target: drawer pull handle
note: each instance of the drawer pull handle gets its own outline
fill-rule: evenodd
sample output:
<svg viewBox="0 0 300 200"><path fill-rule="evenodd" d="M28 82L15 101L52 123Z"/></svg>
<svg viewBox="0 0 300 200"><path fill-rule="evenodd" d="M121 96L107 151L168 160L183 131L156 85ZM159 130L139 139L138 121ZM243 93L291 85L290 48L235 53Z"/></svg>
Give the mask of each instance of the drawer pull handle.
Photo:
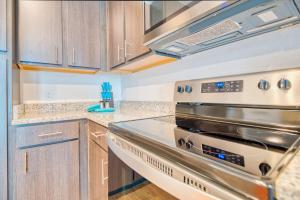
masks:
<svg viewBox="0 0 300 200"><path fill-rule="evenodd" d="M101 181L102 179L102 185L104 185L104 181L107 180L108 180L108 176L106 177L105 178L104 169L104 165L108 165L108 162L104 162L104 159L101 159L102 168L101 173L102 177Z"/></svg>
<svg viewBox="0 0 300 200"><path fill-rule="evenodd" d="M25 152L25 162L24 166L25 170L25 174L29 173L28 172L28 154L29 153Z"/></svg>
<svg viewBox="0 0 300 200"><path fill-rule="evenodd" d="M53 133L47 133L39 134L38 137L48 137L60 135L64 134L61 132L55 132Z"/></svg>
<svg viewBox="0 0 300 200"><path fill-rule="evenodd" d="M95 137L96 138L102 137L107 135L106 134L101 132L95 132L93 133L92 131L91 135Z"/></svg>

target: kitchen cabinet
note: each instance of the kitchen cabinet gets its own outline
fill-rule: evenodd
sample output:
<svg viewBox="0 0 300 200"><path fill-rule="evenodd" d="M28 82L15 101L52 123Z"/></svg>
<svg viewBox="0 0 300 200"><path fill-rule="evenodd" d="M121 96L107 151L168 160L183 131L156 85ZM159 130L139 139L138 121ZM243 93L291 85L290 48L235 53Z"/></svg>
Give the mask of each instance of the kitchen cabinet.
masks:
<svg viewBox="0 0 300 200"><path fill-rule="evenodd" d="M61 200L66 199L79 200L79 153L78 140L61 143L30 148L26 149L22 149L17 152L18 158L16 164L17 181L16 199L19 200Z"/></svg>
<svg viewBox="0 0 300 200"><path fill-rule="evenodd" d="M122 72L135 72L156 66L169 63L174 61L177 59L154 54L148 47L144 46L143 42L144 36L144 19L143 2L139 1L109 1L107 3L108 11L107 15L108 37L108 54L109 66L111 70Z"/></svg>
<svg viewBox="0 0 300 200"><path fill-rule="evenodd" d="M108 149L106 137L107 132L107 128L90 121L89 122L89 145L88 143L89 149L89 157L88 155L89 161L89 200L108 200L108 153L107 151Z"/></svg>
<svg viewBox="0 0 300 200"><path fill-rule="evenodd" d="M80 199L79 156L79 137L80 123L76 121L70 122L56 123L27 126L15 127L14 144L15 145L13 162L14 170L13 199L18 200L60 200L67 199L78 200Z"/></svg>
<svg viewBox="0 0 300 200"><path fill-rule="evenodd" d="M142 2L136 1L125 1L127 2L119 1L109 1L108 4L108 31L109 55L110 67L115 67L125 63L126 62L134 59L150 51L149 49L143 45L143 32L144 28L143 21L143 6Z"/></svg>
<svg viewBox="0 0 300 200"><path fill-rule="evenodd" d="M133 183L134 179L134 171L121 160L120 160L110 149L108 153L109 169L109 184L108 189L109 187L109 192L113 192L116 191L121 188L124 188L124 186L127 186Z"/></svg>
<svg viewBox="0 0 300 200"><path fill-rule="evenodd" d="M101 12L101 2L97 1L64 1L63 4L63 9L66 14L66 20L64 23L66 27L67 55L67 65L74 67L101 68L105 67L103 61L102 55L106 52L100 52L104 49L100 47L102 46L106 47L106 41L101 41L101 22L106 20L105 12Z"/></svg>
<svg viewBox="0 0 300 200"><path fill-rule="evenodd" d="M130 61L131 60L136 58L150 51L151 50L147 47L143 45L144 25L143 6L143 2L139 1L127 1L125 4L125 46L126 50L125 48L126 55L125 53L126 60Z"/></svg>
<svg viewBox="0 0 300 200"><path fill-rule="evenodd" d="M44 64L55 65L62 65L62 1L30 1L20 0L19 3L19 42L18 40L19 48L19 60L23 62Z"/></svg>
<svg viewBox="0 0 300 200"><path fill-rule="evenodd" d="M6 18L7 20L6 15L6 0L0 0L0 52L3 51L1 52L6 52L7 48L6 50Z"/></svg>
<svg viewBox="0 0 300 200"><path fill-rule="evenodd" d="M124 2L122 1L109 1L108 3L107 1L107 6L108 14L107 12L108 30L108 54L109 66L112 68L122 64L125 63L125 29L124 25L125 21L124 8Z"/></svg>
<svg viewBox="0 0 300 200"><path fill-rule="evenodd" d="M106 51L107 47L106 36L106 3L97 1L28 1L20 0L19 3L19 55L19 64L21 64L21 69L28 69L35 68L31 65L45 67L52 67L61 68L57 71L81 70L80 72L91 70L106 70Z"/></svg>
<svg viewBox="0 0 300 200"><path fill-rule="evenodd" d="M89 174L90 172L89 181L89 200L107 200L108 198L108 153L101 148L97 143L90 139L89 144Z"/></svg>
<svg viewBox="0 0 300 200"><path fill-rule="evenodd" d="M7 71L7 66L6 59L2 58L1 54L0 56L0 111L1 109L0 116L0 161L1 159L0 166L0 200L4 200L7 199L7 106L8 108L7 101L7 75L6 77Z"/></svg>

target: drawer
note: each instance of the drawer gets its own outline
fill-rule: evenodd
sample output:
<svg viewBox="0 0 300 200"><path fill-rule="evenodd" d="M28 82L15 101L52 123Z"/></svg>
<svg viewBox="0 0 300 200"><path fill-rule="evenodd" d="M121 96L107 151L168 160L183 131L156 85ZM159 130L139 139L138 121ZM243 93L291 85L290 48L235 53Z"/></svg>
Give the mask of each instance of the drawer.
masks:
<svg viewBox="0 0 300 200"><path fill-rule="evenodd" d="M79 138L79 128L80 126L78 121L76 122L70 122L60 123L50 124L38 125L22 127L17 127L16 130L16 144L18 148L26 147L36 145L46 144L64 141Z"/></svg>
<svg viewBox="0 0 300 200"><path fill-rule="evenodd" d="M108 150L107 139L107 128L91 121L89 121L89 138L96 142L99 145L106 151Z"/></svg>

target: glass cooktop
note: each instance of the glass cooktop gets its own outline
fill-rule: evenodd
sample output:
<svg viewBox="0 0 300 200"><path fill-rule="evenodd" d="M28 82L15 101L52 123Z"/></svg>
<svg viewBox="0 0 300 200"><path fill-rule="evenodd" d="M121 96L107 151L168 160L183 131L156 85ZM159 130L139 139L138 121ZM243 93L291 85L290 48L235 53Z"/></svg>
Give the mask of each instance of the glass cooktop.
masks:
<svg viewBox="0 0 300 200"><path fill-rule="evenodd" d="M208 136L212 138L217 138L226 141L231 141L241 143L252 146L264 148L264 149L273 148L284 151L290 148L295 142L299 138L298 134L274 130L270 130L265 128L256 128L239 125L222 123L203 120L192 121L189 119L175 118L175 116L166 116L168 117L163 117L131 121L115 123L110 126L122 129L127 131L165 144L176 148L177 143L175 135L176 129L182 129L188 132Z"/></svg>

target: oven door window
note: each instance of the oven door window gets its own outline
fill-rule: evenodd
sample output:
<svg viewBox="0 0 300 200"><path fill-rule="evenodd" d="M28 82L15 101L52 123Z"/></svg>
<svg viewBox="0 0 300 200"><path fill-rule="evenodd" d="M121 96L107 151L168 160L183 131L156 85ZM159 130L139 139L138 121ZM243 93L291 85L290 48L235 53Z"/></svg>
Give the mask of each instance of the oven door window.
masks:
<svg viewBox="0 0 300 200"><path fill-rule="evenodd" d="M183 12L187 9L199 2L197 1L144 1L145 25L145 33L146 33L154 29L160 25L165 23L176 16Z"/></svg>

